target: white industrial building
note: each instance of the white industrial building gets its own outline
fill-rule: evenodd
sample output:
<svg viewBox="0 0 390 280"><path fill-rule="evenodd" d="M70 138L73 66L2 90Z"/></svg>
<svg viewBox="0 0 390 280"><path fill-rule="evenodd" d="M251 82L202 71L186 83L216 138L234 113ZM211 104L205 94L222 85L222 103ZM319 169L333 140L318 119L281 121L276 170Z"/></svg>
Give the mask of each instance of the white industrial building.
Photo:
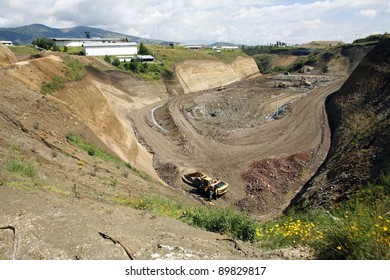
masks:
<svg viewBox="0 0 390 280"><path fill-rule="evenodd" d="M133 42L108 43L104 43L98 42L100 43L86 43L84 44L85 54L87 56L103 56L107 55L111 56L124 55L136 55L137 53L137 44Z"/></svg>
<svg viewBox="0 0 390 280"><path fill-rule="evenodd" d="M86 44L89 43L111 43L122 42L122 38L52 38L53 41L57 46L62 47L66 46L69 47L82 47Z"/></svg>
<svg viewBox="0 0 390 280"><path fill-rule="evenodd" d="M8 46L13 46L13 42L11 41L0 41L0 43L5 45Z"/></svg>

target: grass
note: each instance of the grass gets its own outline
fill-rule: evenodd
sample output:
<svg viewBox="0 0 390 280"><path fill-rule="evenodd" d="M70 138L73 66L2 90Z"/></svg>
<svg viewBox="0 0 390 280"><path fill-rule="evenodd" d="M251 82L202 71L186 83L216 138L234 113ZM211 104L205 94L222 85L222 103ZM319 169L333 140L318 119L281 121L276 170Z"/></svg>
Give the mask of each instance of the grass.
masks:
<svg viewBox="0 0 390 280"><path fill-rule="evenodd" d="M158 61L162 62L163 64L168 70L173 71L174 64L181 61L186 60L195 60L206 59L221 60L227 63L232 62L236 57L241 56L248 56L240 50L234 51L221 51L219 54L212 50L203 50L197 51L189 50L182 48L173 48L155 45L148 46L148 48L152 53Z"/></svg>
<svg viewBox="0 0 390 280"><path fill-rule="evenodd" d="M118 157L98 148L93 145L92 144L85 141L79 137L70 132L69 131L66 135L66 139L80 148L85 151L91 156L96 156L102 159L107 162L113 162L117 164L124 162Z"/></svg>
<svg viewBox="0 0 390 280"><path fill-rule="evenodd" d="M116 164L119 169L122 166L126 167L132 171L132 172L146 181L152 181L152 178L147 174L139 170L131 165L131 163L125 162L121 159L115 155L113 155L103 150L98 148L70 132L65 135L67 140L80 148L85 151L91 156L95 156L100 158L107 162L112 162ZM80 161L78 164L81 170L84 165L84 162ZM98 170L95 164L95 172L99 171Z"/></svg>
<svg viewBox="0 0 390 280"><path fill-rule="evenodd" d="M262 243L269 248L276 248L288 246L294 246L298 244L305 244L314 248L318 259L350 259L354 260L367 259L390 259L390 182L390 175L382 175L380 180L374 184L370 184L354 195L350 197L348 201L340 204L330 211L325 211L324 209L310 210L304 213L294 213L284 216L277 220L266 223L257 229L257 235Z"/></svg>
<svg viewBox="0 0 390 280"><path fill-rule="evenodd" d="M177 219L181 218L186 207L181 202L176 202L153 195L154 196L148 196L145 195L137 197L112 197L111 200L118 204L128 206L138 210L143 210L150 211L157 215L162 216L166 216L171 217Z"/></svg>
<svg viewBox="0 0 390 280"><path fill-rule="evenodd" d="M35 55L39 53L39 51L35 48L31 46L9 46L8 48L16 55Z"/></svg>
<svg viewBox="0 0 390 280"><path fill-rule="evenodd" d="M6 164L6 169L10 172L16 173L24 177L28 177L33 178L35 177L37 173L35 167L31 162L25 161L22 157L18 157L12 156L13 157L9 158Z"/></svg>
<svg viewBox="0 0 390 280"><path fill-rule="evenodd" d="M87 72L82 62L69 56L64 56L65 70L65 77L61 76L55 76L50 83L46 83L48 82L43 82L41 88L41 92L43 95L50 94L64 87L66 82L70 82L77 81L83 78L87 73Z"/></svg>
<svg viewBox="0 0 390 280"><path fill-rule="evenodd" d="M194 51L181 48L172 48L154 45L151 45L147 47L149 51L155 58L157 62L151 63L143 63L135 61L128 63L120 63L117 68L130 71L140 78L144 80L152 81L161 79L162 76L167 77L171 77L173 73L174 64L181 61L193 59L197 60L202 59L221 60L226 63L230 63L238 56L248 56L239 50L235 51L222 51L218 53L212 50L206 50Z"/></svg>
<svg viewBox="0 0 390 280"><path fill-rule="evenodd" d="M338 205L335 209L328 211L324 209L311 209L306 212L290 213L272 221L264 222L257 221L238 211L231 208L214 208L203 206L190 206L174 202L155 196L145 196L128 198L122 197L112 198L116 203L129 206L136 209L150 211L159 215L171 217L200 228L210 231L225 234L239 240L254 242L266 249L301 246L308 246L313 248L318 259L348 259L352 260L383 259L390 259L390 175L382 175L379 181L374 184L369 185L361 191L351 197L348 201Z"/></svg>
<svg viewBox="0 0 390 280"><path fill-rule="evenodd" d="M209 231L228 235L236 239L247 241L255 241L257 238L256 233L256 229L259 225L258 222L250 218L245 214L237 211L231 208L227 208L217 209L198 206L194 208L187 210L182 220L190 224L202 228Z"/></svg>

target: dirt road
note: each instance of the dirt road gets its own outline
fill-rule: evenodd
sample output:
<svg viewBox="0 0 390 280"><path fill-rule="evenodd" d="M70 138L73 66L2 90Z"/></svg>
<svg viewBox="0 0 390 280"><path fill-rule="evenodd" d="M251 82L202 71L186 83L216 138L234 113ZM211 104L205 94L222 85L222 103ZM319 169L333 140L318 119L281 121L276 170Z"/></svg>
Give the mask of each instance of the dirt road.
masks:
<svg viewBox="0 0 390 280"><path fill-rule="evenodd" d="M344 80L339 80L319 87L313 90L301 93L301 99L292 104L285 116L277 120L269 121L260 121L248 127L238 124L234 130L229 124L236 122L234 114L224 114L223 110L214 110L211 114L219 113L222 117L216 120L211 120L201 125L189 117L189 112L195 102L196 106L208 106L207 102L213 100L213 95L220 94L213 90L180 96L170 99L166 103L160 102L142 109L132 115L133 122L143 142L152 149L160 163L169 163L177 166L177 175L187 171L202 170L214 176L228 181L231 187L228 195L217 203L222 204L231 204L247 196L241 174L253 162L269 158L277 158L294 154L303 151L313 152L318 150L325 137L324 133L327 128L327 119L324 109L324 105L326 97L340 88ZM239 110L261 108L267 103L276 99L274 95L265 97L258 93L259 99L242 99L243 107ZM164 112L154 113L156 121L169 132L163 133L145 121L146 117L152 109L157 107ZM239 99L244 91L234 85L231 89L227 88L223 94L227 95L231 94L234 99ZM286 93L279 93L280 99L286 99ZM249 113L247 121L244 117L241 122L247 122L253 116ZM290 93L291 98L296 98L297 92ZM252 80L252 89L259 85ZM245 115L244 110L237 115ZM162 178L167 175L159 173ZM180 185L179 178L176 183ZM170 172L169 169L162 172Z"/></svg>

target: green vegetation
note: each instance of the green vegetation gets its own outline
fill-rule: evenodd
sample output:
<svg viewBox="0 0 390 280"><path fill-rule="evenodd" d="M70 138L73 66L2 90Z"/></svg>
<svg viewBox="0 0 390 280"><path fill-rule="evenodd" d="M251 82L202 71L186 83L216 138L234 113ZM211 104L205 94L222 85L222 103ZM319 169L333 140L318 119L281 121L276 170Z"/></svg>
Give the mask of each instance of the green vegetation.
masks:
<svg viewBox="0 0 390 280"><path fill-rule="evenodd" d="M130 164L125 162L118 157L96 147L70 132L65 135L67 140L72 143L86 152L91 156L95 156L100 158L107 162L112 162L116 164L119 169L123 165L132 171L132 172L146 181L152 181L151 177L147 174L137 169ZM78 164L82 168L84 164L81 160ZM98 170L95 164L95 175Z"/></svg>
<svg viewBox="0 0 390 280"><path fill-rule="evenodd" d="M278 44L274 44L276 45L266 45L246 46L242 46L241 48L242 52L246 53L248 55L252 56L262 54L276 54L295 55L303 55L300 53L305 52L309 50L306 48L291 46L284 45Z"/></svg>
<svg viewBox="0 0 390 280"><path fill-rule="evenodd" d="M245 214L230 208L219 209L215 209L203 207L196 207L188 210L185 214L183 218L184 221L191 225L197 226L210 231L228 235L234 238L245 241L255 241L257 238L256 233L256 229L259 225L258 222L250 218Z"/></svg>
<svg viewBox="0 0 390 280"><path fill-rule="evenodd" d="M306 212L289 213L275 220L264 222L259 222L242 213L230 208L221 209L202 206L188 206L157 197L135 197L131 198L119 197L111 198L117 203L130 206L136 209L151 211L157 214L174 218L209 231L225 234L240 240L255 242L260 246L269 249L299 246L305 245L314 248L317 259L390 259L390 175L383 175L376 184L372 184L356 194L350 197L348 201L338 205L335 209L328 211L324 209L311 209Z"/></svg>
<svg viewBox="0 0 390 280"><path fill-rule="evenodd" d="M267 54L257 54L253 56L254 61L255 60L258 67L261 73L266 74L270 73L272 60L271 55Z"/></svg>
<svg viewBox="0 0 390 280"><path fill-rule="evenodd" d="M144 62L140 59L136 58L129 62L120 63L118 60L105 55L104 60L123 70L130 71L143 80L158 80L162 77L171 77L173 74L173 68L175 63L185 60L198 59L206 59L221 60L226 63L230 63L238 56L247 56L239 50L237 51L222 51L217 53L213 50L208 49L208 50L193 51L182 48L173 48L156 45L151 45L145 46L141 42L138 53L140 55L151 55L155 57L155 62Z"/></svg>
<svg viewBox="0 0 390 280"><path fill-rule="evenodd" d="M111 154L96 147L80 138L80 137L76 136L70 132L69 131L66 135L66 139L88 153L91 156L96 156L104 160L105 161L109 161L119 164L117 163L122 163L122 160L118 158L118 157Z"/></svg>
<svg viewBox="0 0 390 280"><path fill-rule="evenodd" d="M32 46L9 46L8 48L16 55L34 55L38 54L39 51L35 48Z"/></svg>
<svg viewBox="0 0 390 280"><path fill-rule="evenodd" d="M354 40L352 44L360 44L364 43L379 42L382 37L386 35L378 34L372 34L374 35L370 35L364 38L362 38Z"/></svg>
<svg viewBox="0 0 390 280"><path fill-rule="evenodd" d="M32 178L36 176L36 170L34 166L31 162L26 161L23 157L17 156L13 156L7 161L6 165L6 169L11 172L16 173L24 177L28 177Z"/></svg>
<svg viewBox="0 0 390 280"><path fill-rule="evenodd" d="M79 80L83 78L87 73L84 66L82 62L69 56L65 56L64 61L66 66L65 69L65 77L59 76L55 76L51 82L47 83L48 82L43 82L41 88L42 95L51 94L57 90L64 87L66 82L70 82Z"/></svg>
<svg viewBox="0 0 390 280"><path fill-rule="evenodd" d="M166 216L171 217L176 219L180 219L182 217L184 209L186 208L183 203L176 202L166 199L164 199L158 196L150 196L128 197L116 197L111 198L112 201L119 204L129 206L135 209L142 210L150 211L157 215L162 216Z"/></svg>
<svg viewBox="0 0 390 280"><path fill-rule="evenodd" d="M70 56L65 56L64 61L66 65L66 74L65 72L66 81L70 82L79 80L83 78L87 73L83 63L80 61Z"/></svg>
<svg viewBox="0 0 390 280"><path fill-rule="evenodd" d="M36 46L43 49L56 51L60 50L58 48L52 39L44 37L40 37L42 38L37 38L33 39L31 44L34 46Z"/></svg>
<svg viewBox="0 0 390 280"><path fill-rule="evenodd" d="M257 233L260 242L270 248L274 248L286 246L293 246L297 244L305 244L314 248L319 259L390 259L390 253L390 175L383 175L377 183L369 185L354 195L350 196L349 200L328 211L322 209L314 210L310 210L304 213L300 212L288 214L275 221L268 222L258 229Z"/></svg>
<svg viewBox="0 0 390 280"><path fill-rule="evenodd" d="M164 65L156 63L146 63L139 60L135 60L128 63L124 63L122 64L124 69L132 72L141 78L145 80L159 80L161 77L161 73L162 73L168 70L164 67Z"/></svg>
<svg viewBox="0 0 390 280"><path fill-rule="evenodd" d="M0 184L8 183L6 184L10 186L25 189L29 189L34 188L38 186L42 186L43 183L39 175L36 167L36 163L34 159L28 159L22 155L18 147L10 144L8 153L5 155L3 155L3 161L0 161Z"/></svg>
<svg viewBox="0 0 390 280"><path fill-rule="evenodd" d="M42 84L41 88L41 92L43 95L50 94L51 94L57 90L63 88L65 84L64 78L63 78L59 76L55 76L51 82L49 83L48 83L44 81Z"/></svg>
<svg viewBox="0 0 390 280"><path fill-rule="evenodd" d="M151 55L151 53L147 47L141 42L138 50L138 54L141 55Z"/></svg>

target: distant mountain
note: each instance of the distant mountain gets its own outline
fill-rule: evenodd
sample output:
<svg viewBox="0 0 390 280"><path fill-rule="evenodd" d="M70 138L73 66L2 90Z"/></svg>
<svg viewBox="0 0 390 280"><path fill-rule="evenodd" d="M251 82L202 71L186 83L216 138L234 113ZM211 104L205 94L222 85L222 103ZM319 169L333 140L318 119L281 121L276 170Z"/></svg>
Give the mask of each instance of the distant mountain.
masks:
<svg viewBox="0 0 390 280"><path fill-rule="evenodd" d="M80 26L69 28L63 29L53 28L40 24L33 24L30 25L12 28L0 28L0 40L12 41L16 44L30 44L33 39L42 37L53 38L82 38L86 37L85 33L86 31L90 32L90 37L111 37L128 38L129 41L140 43L138 42L142 42L148 44L166 44L168 43L162 40L147 39L139 37L118 33L97 28L90 27L86 26Z"/></svg>
<svg viewBox="0 0 390 280"><path fill-rule="evenodd" d="M240 46L243 44L237 44L226 42L216 42L210 45L208 46L212 47L225 46Z"/></svg>

